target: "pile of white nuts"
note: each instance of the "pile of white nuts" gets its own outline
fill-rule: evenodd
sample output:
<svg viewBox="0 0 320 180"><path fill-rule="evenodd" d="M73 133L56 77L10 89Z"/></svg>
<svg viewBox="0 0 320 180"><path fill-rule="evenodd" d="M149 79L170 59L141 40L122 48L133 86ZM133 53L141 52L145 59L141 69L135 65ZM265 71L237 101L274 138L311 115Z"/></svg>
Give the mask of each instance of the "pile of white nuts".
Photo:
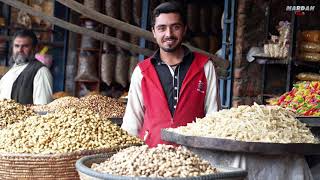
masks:
<svg viewBox="0 0 320 180"><path fill-rule="evenodd" d="M21 104L17 103L13 100L2 99L4 100L0 100L0 129L1 129L5 127L10 124L23 120L30 116L34 115L33 111L28 107Z"/></svg>
<svg viewBox="0 0 320 180"><path fill-rule="evenodd" d="M100 172L109 174L122 176L157 177L193 177L217 173L217 169L213 167L207 162L201 159L196 155L192 153L188 150L182 147L175 148L175 147L168 145L159 145L155 148L149 148L145 144L144 146L136 147L135 146L124 149L115 154L110 158L106 161L100 164L93 164L91 168L95 170Z"/></svg>
<svg viewBox="0 0 320 180"><path fill-rule="evenodd" d="M92 150L104 148L108 148L112 149L135 144L141 144L140 139L129 135L119 127L111 123L111 121L103 119L97 114L89 110L85 109L78 110L74 108L67 109L58 111L44 115L31 116L24 121L18 122L10 125L0 131L0 152L15 153L49 154L63 153L84 150Z"/></svg>
<svg viewBox="0 0 320 180"><path fill-rule="evenodd" d="M278 106L263 106L256 104L250 106L244 105L236 108L226 109L213 113L206 117L197 119L196 122L190 123L185 126L181 126L177 128L170 128L167 130L187 136L197 136L215 138L230 139L239 141L254 142L283 143L319 143L319 141L305 124L296 119L294 113L282 108Z"/></svg>

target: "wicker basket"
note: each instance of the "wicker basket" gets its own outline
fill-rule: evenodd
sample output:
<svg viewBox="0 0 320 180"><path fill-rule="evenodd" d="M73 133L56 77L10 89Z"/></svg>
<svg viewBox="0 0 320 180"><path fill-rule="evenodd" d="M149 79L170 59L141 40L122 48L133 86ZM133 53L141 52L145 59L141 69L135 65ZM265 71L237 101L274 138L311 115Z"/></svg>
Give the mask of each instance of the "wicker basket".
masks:
<svg viewBox="0 0 320 180"><path fill-rule="evenodd" d="M52 155L28 154L0 154L0 179L35 179L48 180L59 179L63 180L68 179L79 179L78 173L77 173L75 168L75 164L77 160L84 156L103 153L111 152L115 152L121 148L116 149L109 149L89 150L81 151L70 153L56 154Z"/></svg>
<svg viewBox="0 0 320 180"><path fill-rule="evenodd" d="M99 172L93 170L90 168L93 163L100 163L111 157L114 153L106 153L108 154L103 154L93 155L81 158L81 159L76 162L76 168L79 174L81 180L107 180L105 179L112 180L129 180L133 179L142 180L162 180L166 179L173 180L214 180L216 179L241 180L245 179L247 175L246 171L238 168L224 167L217 167L217 168L219 172L215 174L208 175L195 177L179 178L161 178L139 177L118 176Z"/></svg>

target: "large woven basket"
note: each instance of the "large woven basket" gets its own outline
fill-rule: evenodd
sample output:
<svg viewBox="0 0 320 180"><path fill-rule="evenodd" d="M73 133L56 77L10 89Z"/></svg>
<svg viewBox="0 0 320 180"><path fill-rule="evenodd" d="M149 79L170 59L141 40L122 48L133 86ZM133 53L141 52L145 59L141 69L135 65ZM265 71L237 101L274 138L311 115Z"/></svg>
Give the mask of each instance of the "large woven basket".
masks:
<svg viewBox="0 0 320 180"><path fill-rule="evenodd" d="M195 177L177 178L160 178L142 177L138 177L120 176L103 173L98 172L93 170L90 168L93 163L99 163L103 162L112 156L115 153L109 153L105 154L101 154L88 156L82 158L76 162L76 168L79 174L81 180L133 180L131 179L140 180L162 180L166 179L171 180L213 180L217 179L232 180L241 180L245 179L247 175L247 171L244 170L239 168L223 167L218 167L216 166L219 172L215 174L208 175Z"/></svg>
<svg viewBox="0 0 320 180"><path fill-rule="evenodd" d="M115 149L110 149L88 150L80 151L71 153L55 154L51 155L29 154L0 154L0 179L29 179L54 180L59 179L63 180L70 179L79 179L78 173L75 168L75 164L77 160L84 156L103 153L111 152L115 152L121 148L117 148Z"/></svg>

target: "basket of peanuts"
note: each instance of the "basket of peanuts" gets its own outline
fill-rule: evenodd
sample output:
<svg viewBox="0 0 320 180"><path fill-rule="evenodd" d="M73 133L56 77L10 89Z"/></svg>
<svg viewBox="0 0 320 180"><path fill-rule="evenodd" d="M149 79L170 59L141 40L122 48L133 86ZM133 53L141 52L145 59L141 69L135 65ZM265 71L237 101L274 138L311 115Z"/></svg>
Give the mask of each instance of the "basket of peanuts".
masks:
<svg viewBox="0 0 320 180"><path fill-rule="evenodd" d="M143 145L142 141L135 137L129 135L118 126L110 121L103 118L98 114L88 109L67 108L43 115L33 114L23 120L7 125L0 130L0 179L39 179L43 180L70 179L79 179L75 166L75 162L80 158L89 155L104 153L114 152L133 145Z"/></svg>

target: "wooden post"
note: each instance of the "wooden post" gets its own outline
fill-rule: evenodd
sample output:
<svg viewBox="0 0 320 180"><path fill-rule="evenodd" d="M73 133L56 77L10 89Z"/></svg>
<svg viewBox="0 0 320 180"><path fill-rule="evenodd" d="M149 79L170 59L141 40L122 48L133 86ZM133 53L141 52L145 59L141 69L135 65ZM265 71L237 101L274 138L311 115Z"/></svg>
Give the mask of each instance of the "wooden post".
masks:
<svg viewBox="0 0 320 180"><path fill-rule="evenodd" d="M141 37L153 42L156 42L151 32L147 30L139 28L139 27L129 24L109 16L105 15L87 7L82 4L77 2L73 0L57 0L55 1L59 2L67 7L89 18L106 25L113 28Z"/></svg>

